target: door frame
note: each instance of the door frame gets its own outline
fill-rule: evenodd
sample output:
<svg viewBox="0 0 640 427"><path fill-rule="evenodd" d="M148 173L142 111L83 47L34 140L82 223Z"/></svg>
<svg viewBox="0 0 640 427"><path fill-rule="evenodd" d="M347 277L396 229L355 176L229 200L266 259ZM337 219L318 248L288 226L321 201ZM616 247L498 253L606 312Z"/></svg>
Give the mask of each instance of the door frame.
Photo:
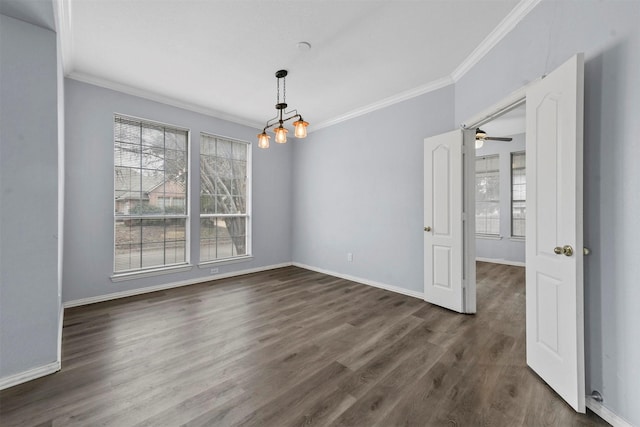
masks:
<svg viewBox="0 0 640 427"><path fill-rule="evenodd" d="M476 270L475 266L476 250L475 221L475 141L470 141L465 137L463 148L463 209L465 213L465 219L463 227L464 244L463 259L463 268L465 280L464 305L466 313L476 313ZM460 126L462 130L473 130L518 107L526 102L526 92L529 87L539 82L541 77L520 88L498 102L463 122Z"/></svg>

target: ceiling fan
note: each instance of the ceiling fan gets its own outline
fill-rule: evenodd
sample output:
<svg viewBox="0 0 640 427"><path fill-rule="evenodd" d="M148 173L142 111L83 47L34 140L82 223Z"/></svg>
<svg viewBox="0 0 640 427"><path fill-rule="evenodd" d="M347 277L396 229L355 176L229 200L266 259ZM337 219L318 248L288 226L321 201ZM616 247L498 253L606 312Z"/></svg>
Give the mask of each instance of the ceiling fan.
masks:
<svg viewBox="0 0 640 427"><path fill-rule="evenodd" d="M482 147L485 141L499 141L508 142L512 141L512 138L506 137L491 137L487 135L485 131L481 130L480 128L476 128L475 143L475 148L478 149Z"/></svg>

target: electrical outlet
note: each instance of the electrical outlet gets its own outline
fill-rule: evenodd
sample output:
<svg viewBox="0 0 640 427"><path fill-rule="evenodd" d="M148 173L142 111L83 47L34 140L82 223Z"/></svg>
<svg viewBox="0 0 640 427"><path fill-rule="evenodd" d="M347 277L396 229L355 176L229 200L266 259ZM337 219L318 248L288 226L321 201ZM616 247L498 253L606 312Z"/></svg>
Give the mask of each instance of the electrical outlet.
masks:
<svg viewBox="0 0 640 427"><path fill-rule="evenodd" d="M353 262L353 253L349 252L348 254L347 252L347 261L349 262Z"/></svg>
<svg viewBox="0 0 640 427"><path fill-rule="evenodd" d="M211 268L210 271L211 274L215 274L218 273L218 268Z"/></svg>

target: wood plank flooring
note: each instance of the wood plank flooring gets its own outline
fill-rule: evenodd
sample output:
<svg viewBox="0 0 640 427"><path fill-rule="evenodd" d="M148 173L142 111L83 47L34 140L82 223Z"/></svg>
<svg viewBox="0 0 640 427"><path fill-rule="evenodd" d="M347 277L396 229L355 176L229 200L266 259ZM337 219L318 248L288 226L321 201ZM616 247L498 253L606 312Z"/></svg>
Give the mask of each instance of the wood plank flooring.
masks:
<svg viewBox="0 0 640 427"><path fill-rule="evenodd" d="M478 315L459 315L420 300L295 267L290 267L65 310L62 371L0 392L0 426L20 426L472 426L579 426L608 425L593 413L577 414L525 365L525 323L524 268L478 263Z"/></svg>

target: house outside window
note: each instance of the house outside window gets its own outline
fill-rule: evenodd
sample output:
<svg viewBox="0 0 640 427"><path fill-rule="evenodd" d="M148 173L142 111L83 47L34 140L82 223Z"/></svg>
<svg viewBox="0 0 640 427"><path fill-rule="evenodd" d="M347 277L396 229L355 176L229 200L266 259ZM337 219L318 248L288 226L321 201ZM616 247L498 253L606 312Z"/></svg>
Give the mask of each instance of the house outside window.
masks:
<svg viewBox="0 0 640 427"><path fill-rule="evenodd" d="M114 121L114 273L127 273L160 268L187 263L188 175L188 131L154 122L116 115Z"/></svg>
<svg viewBox="0 0 640 427"><path fill-rule="evenodd" d="M208 134L201 133L200 141L200 262L205 263L248 256L250 252L250 183L248 177L250 169L250 145L245 142Z"/></svg>
<svg viewBox="0 0 640 427"><path fill-rule="evenodd" d="M476 234L483 235L499 235L500 231L500 184L499 161L499 155L476 157L476 168L475 172L476 184Z"/></svg>
<svg viewBox="0 0 640 427"><path fill-rule="evenodd" d="M525 237L526 221L526 157L524 152L511 153L511 209L512 213L511 220L511 235L514 237Z"/></svg>

